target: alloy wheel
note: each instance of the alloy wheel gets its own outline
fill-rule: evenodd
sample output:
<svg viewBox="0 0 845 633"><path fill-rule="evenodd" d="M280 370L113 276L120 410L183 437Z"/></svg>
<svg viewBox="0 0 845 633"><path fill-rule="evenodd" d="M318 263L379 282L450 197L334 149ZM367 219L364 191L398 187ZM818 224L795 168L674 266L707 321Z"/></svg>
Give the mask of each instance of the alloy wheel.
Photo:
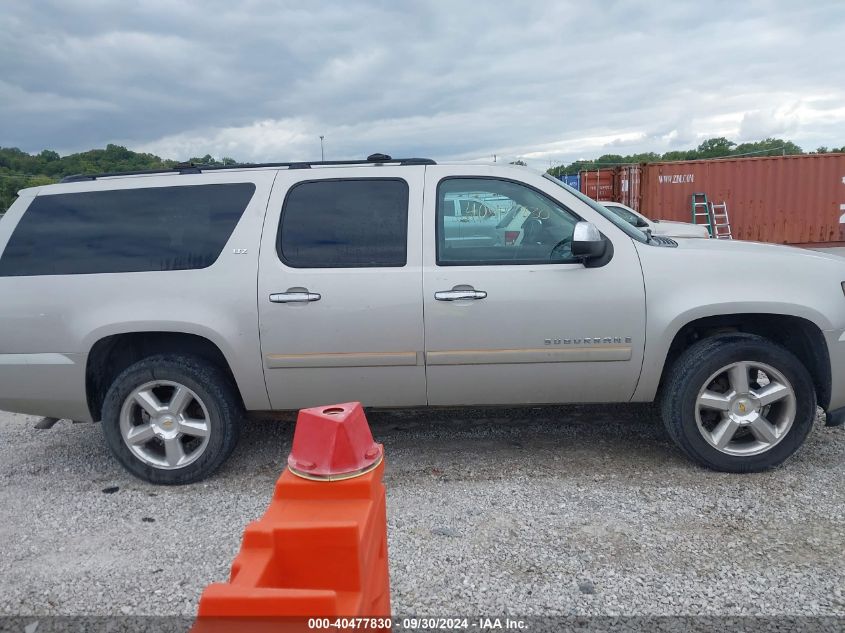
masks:
<svg viewBox="0 0 845 633"><path fill-rule="evenodd" d="M144 463L159 469L170 470L182 468L196 461L203 453L208 445L210 434L210 419L207 408L196 393L184 385L171 381L154 381L143 384L132 391L124 402L120 416L120 429L123 440L134 455Z"/></svg>
<svg viewBox="0 0 845 633"><path fill-rule="evenodd" d="M782 373L767 364L754 361L741 361L723 367L709 377L697 396L695 404L695 416L699 431L708 444L725 454L737 456L750 456L760 454L770 450L786 436L795 421L797 403L794 389Z"/></svg>

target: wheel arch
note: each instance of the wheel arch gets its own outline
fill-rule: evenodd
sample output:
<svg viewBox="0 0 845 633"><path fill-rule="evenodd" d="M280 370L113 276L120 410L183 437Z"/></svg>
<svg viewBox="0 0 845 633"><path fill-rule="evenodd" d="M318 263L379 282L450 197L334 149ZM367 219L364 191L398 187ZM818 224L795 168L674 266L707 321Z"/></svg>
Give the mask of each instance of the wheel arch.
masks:
<svg viewBox="0 0 845 633"><path fill-rule="evenodd" d="M684 350L697 341L723 332L741 332L755 334L779 344L794 354L809 372L816 392L818 405L826 410L829 405L831 396L831 368L830 359L822 328L813 320L792 314L760 312L737 312L716 314L695 318L684 323L677 328L663 357L659 378L654 395L659 398L672 366Z"/></svg>
<svg viewBox="0 0 845 633"><path fill-rule="evenodd" d="M134 331L111 334L101 337L92 344L86 359L85 376L86 396L90 413L93 420L100 420L106 393L116 377L131 365L145 358L158 354L186 354L200 358L223 370L231 381L237 395L243 406L243 398L232 368L226 356L219 346L208 338L197 334L174 331Z"/></svg>

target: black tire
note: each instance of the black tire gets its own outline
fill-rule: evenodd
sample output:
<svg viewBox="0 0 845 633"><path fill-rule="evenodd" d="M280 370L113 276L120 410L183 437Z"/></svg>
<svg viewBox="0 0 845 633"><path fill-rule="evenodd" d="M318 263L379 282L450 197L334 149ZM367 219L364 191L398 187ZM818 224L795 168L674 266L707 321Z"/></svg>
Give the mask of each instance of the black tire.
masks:
<svg viewBox="0 0 845 633"><path fill-rule="evenodd" d="M130 366L116 378L107 392L103 407L102 424L106 441L111 451L124 468L137 477L154 484L179 485L196 482L214 473L232 453L239 439L243 408L231 379L224 371L202 359L186 355L156 355L144 359ZM171 470L156 467L144 462L130 450L123 438L120 428L120 418L122 407L132 391L144 384L153 381L172 381L186 386L200 398L208 411L208 443L200 456L193 462L183 467Z"/></svg>
<svg viewBox="0 0 845 633"><path fill-rule="evenodd" d="M678 447L691 459L714 470L737 473L759 472L779 465L799 449L813 426L816 414L816 396L811 377L801 362L790 352L778 344L757 335L738 333L726 333L703 339L685 350L668 371L668 379L663 392L661 407L663 421L669 435ZM795 417L792 425L783 437L768 450L760 454L739 456L723 453L706 441L699 430L696 418L696 398L709 377L723 367L739 361L747 361L765 363L778 371L791 383L796 399Z"/></svg>

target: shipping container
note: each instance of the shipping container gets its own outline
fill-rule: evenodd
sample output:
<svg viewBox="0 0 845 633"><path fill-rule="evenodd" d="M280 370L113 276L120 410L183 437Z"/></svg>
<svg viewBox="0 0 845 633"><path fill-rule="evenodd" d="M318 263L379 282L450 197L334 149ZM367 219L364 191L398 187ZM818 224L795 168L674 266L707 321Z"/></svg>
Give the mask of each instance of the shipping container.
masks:
<svg viewBox="0 0 845 633"><path fill-rule="evenodd" d="M579 190L592 198L599 200L620 202L635 208L640 196L641 165L626 165L616 167L580 172L580 185Z"/></svg>
<svg viewBox="0 0 845 633"><path fill-rule="evenodd" d="M580 171L580 191L590 197L596 200L616 200L616 181L618 169L614 168L603 168L598 170L586 171Z"/></svg>
<svg viewBox="0 0 845 633"><path fill-rule="evenodd" d="M617 168L616 179L616 194L614 199L632 208L636 209L641 197L641 181L642 169L640 165L626 165Z"/></svg>
<svg viewBox="0 0 845 633"><path fill-rule="evenodd" d="M845 153L830 154L761 157L654 163L621 167L582 173L582 191L595 199L614 200L631 206L650 218L691 222L691 201L693 193L705 193L709 202L727 204L732 232L735 239L795 244L845 243ZM592 174L592 186L584 184L586 173Z"/></svg>
<svg viewBox="0 0 845 633"><path fill-rule="evenodd" d="M580 190L580 178L579 174L569 175L564 174L560 176L560 180L571 187Z"/></svg>

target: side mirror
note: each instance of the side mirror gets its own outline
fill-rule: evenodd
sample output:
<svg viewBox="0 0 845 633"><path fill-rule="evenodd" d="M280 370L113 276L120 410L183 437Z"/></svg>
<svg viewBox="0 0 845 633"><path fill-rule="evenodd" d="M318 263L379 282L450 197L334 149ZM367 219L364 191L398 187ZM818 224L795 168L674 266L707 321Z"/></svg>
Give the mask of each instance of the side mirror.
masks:
<svg viewBox="0 0 845 633"><path fill-rule="evenodd" d="M596 227L592 223L585 221L579 221L574 228L571 250L573 256L588 259L600 257L605 254L607 247L607 242L602 236Z"/></svg>

